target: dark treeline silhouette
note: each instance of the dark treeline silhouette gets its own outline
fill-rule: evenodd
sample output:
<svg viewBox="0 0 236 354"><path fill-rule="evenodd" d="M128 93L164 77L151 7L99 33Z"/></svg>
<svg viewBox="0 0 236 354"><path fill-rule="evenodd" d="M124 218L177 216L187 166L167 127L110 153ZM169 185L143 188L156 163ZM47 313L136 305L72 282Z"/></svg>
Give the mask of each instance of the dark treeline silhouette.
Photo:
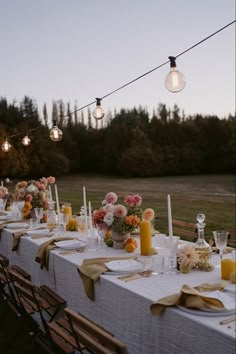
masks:
<svg viewBox="0 0 236 354"><path fill-rule="evenodd" d="M53 175L57 176L76 173L95 173L117 175L128 177L140 177L193 174L234 173L235 151L235 117L230 115L226 118L220 119L216 116L203 116L199 114L186 117L184 113L180 114L180 110L176 104L172 110L168 109L165 104L160 104L151 117L145 109L141 107L129 110L121 109L119 113L108 113L105 122L96 122L88 109L86 120L82 112L70 113L77 109L76 105L72 109L68 103L66 107L62 101L53 104L52 118L57 120L60 128L63 132L63 139L57 143L50 141L49 132L52 126L47 111L46 104L43 108L43 117L39 116L37 105L29 97L25 97L19 107L3 98L0 99L0 144L7 137L12 146L8 154L0 150L0 176L12 178L35 177ZM21 140L28 131L32 141L29 147L22 146Z"/></svg>

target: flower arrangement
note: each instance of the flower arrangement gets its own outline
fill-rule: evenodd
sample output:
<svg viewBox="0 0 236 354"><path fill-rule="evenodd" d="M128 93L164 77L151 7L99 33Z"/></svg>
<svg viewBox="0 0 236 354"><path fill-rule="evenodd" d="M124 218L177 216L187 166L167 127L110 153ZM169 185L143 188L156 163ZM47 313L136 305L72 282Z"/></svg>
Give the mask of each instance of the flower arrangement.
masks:
<svg viewBox="0 0 236 354"><path fill-rule="evenodd" d="M188 272L198 264L199 260L199 256L194 247L190 246L186 246L183 248L178 250L177 253L177 259L180 269L183 273L187 273Z"/></svg>
<svg viewBox="0 0 236 354"><path fill-rule="evenodd" d="M2 186L0 186L0 199L5 199L7 197L8 193L8 189L6 187Z"/></svg>
<svg viewBox="0 0 236 354"><path fill-rule="evenodd" d="M51 176L47 178L43 177L39 180L22 181L17 183L15 189L15 201L24 201L24 205L22 211L23 217L26 218L30 217L30 214L33 208L37 207L41 207L47 210L48 206L48 193L47 186L55 183L55 177Z"/></svg>
<svg viewBox="0 0 236 354"><path fill-rule="evenodd" d="M141 220L145 218L151 221L154 217L155 213L154 213L153 209L149 208L142 212L141 206L142 200L141 196L137 194L135 195L127 195L124 199L124 204L116 204L118 197L114 192L107 193L100 209L93 212L93 222L95 225L102 224L105 228L109 228L118 234L123 235L131 232L138 228Z"/></svg>

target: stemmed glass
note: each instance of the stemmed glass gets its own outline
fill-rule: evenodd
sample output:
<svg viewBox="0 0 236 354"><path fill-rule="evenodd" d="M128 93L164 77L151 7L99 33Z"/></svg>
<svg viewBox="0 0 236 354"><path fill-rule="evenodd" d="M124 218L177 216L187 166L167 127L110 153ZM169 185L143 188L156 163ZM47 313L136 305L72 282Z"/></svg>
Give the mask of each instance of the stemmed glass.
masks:
<svg viewBox="0 0 236 354"><path fill-rule="evenodd" d="M219 249L220 256L220 260L222 260L223 256L223 252L225 247L226 247L228 238L229 232L223 231L225 230L222 230L218 231L213 231L213 234L216 247Z"/></svg>
<svg viewBox="0 0 236 354"><path fill-rule="evenodd" d="M63 228L63 235L65 234L66 226L68 223L70 218L70 214L66 213L60 213L59 216L59 229L62 224Z"/></svg>
<svg viewBox="0 0 236 354"><path fill-rule="evenodd" d="M43 208L35 207L37 208L34 208L35 215L37 220L37 224L40 224L40 220L42 219L43 215Z"/></svg>

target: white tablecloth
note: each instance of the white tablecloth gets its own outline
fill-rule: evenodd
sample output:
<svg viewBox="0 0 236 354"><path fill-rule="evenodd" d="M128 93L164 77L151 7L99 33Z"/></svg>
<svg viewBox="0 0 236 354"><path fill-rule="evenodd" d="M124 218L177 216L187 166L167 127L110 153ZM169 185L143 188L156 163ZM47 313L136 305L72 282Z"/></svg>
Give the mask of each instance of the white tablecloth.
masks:
<svg viewBox="0 0 236 354"><path fill-rule="evenodd" d="M188 274L168 275L160 275L147 278L142 278L125 283L113 275L102 275L100 281L95 285L96 298L95 302L89 300L84 291L83 285L77 270L78 266L82 264L83 259L106 256L128 256L124 250L115 250L108 248L94 252L75 253L70 255L61 256L58 250L50 251L49 271L40 268L39 264L34 261L39 245L48 240L44 239L33 240L29 237L22 237L17 251L12 253L12 235L10 231L3 230L0 241L0 252L8 257L11 264L17 264L29 272L32 277L32 281L38 285L47 284L66 300L68 306L97 322L113 333L118 338L127 344L129 354L164 354L169 353L198 354L228 354L235 353L235 329L224 325L220 325L219 321L230 316L213 317L192 315L175 308L167 308L164 313L159 316L152 315L150 311L150 304L164 296L178 292L183 284L196 285L205 282L217 283L221 281L219 267L211 272L192 271ZM231 283L231 290L234 288Z"/></svg>

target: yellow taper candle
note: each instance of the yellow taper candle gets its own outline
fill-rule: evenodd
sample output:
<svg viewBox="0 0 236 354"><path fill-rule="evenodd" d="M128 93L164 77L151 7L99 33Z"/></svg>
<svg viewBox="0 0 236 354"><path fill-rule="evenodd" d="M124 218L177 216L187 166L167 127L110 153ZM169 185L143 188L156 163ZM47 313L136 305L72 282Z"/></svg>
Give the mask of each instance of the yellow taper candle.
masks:
<svg viewBox="0 0 236 354"><path fill-rule="evenodd" d="M146 220L142 220L139 225L140 229L140 251L141 255L145 255L143 256L149 255L149 252L152 246L151 237L151 225L150 221Z"/></svg>
<svg viewBox="0 0 236 354"><path fill-rule="evenodd" d="M235 261L231 259L227 258L223 258L221 262L221 278L224 280L229 280L230 275L234 270L235 272Z"/></svg>

